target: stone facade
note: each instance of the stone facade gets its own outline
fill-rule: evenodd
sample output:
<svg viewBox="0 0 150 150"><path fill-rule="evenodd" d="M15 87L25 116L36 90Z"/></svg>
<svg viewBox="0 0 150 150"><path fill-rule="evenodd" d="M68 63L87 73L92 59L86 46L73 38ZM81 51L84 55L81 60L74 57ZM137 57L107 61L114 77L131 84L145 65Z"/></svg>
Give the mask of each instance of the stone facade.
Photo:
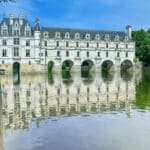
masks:
<svg viewBox="0 0 150 150"><path fill-rule="evenodd" d="M47 67L49 62L53 62L54 66L52 71L61 71L62 66L63 62L67 60L73 63L72 71L80 70L82 65L86 61L90 61L93 65L94 70L100 71L102 64L106 61L110 61L113 65L116 71L120 67L123 62L127 60L133 65L135 65L133 61L135 57L135 44L131 38L131 26L128 25L126 28L126 32L118 31L110 31L92 30L70 29L43 27L40 28L38 20L35 21L35 25L31 26L29 22L24 18L20 15L17 19L12 14L7 18L3 18L0 24L0 70L5 70L6 74L11 74L13 71L13 64L17 62L20 64L20 73L26 74L31 73L37 73L41 72L43 73L47 72Z"/></svg>

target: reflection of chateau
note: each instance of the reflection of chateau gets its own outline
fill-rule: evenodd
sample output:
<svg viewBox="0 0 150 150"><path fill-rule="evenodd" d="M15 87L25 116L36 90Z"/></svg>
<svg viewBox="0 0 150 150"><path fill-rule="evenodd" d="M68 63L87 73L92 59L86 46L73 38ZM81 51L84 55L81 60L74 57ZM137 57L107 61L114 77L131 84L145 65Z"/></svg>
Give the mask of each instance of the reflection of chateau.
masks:
<svg viewBox="0 0 150 150"><path fill-rule="evenodd" d="M54 80L49 80L49 83L44 77L38 76L33 76L21 77L21 84L17 86L13 86L11 83L11 77L10 80L4 79L2 81L3 84L2 89L3 105L2 103L3 111L3 122L4 126L14 129L21 128L27 128L33 119L37 117L37 122L44 117L57 116L64 115L68 115L87 112L87 113L91 112L112 111L124 110L125 109L129 114L131 110L131 104L135 99L135 85L134 80L135 80L134 76L130 79L132 80L127 82L122 79L116 73L111 81L107 81L97 75L92 78L92 77L88 80L83 80L78 76L76 75L69 80L64 80L59 76L54 76Z"/></svg>
<svg viewBox="0 0 150 150"><path fill-rule="evenodd" d="M36 21L34 26L31 26L29 22L21 15L17 19L12 14L9 18L4 18L0 23L0 50L1 48L0 57L0 67L1 71L5 70L7 75L12 73L13 64L19 68L21 73L42 72L47 71L47 67L48 63L53 63L54 67L54 70L61 70L62 63L67 60L73 63L74 69L81 69L80 66L87 62L89 66L93 65L99 71L103 63L107 61L114 65L116 69L118 68L128 60L130 63L134 64L133 60L135 56L135 44L131 38L131 26L128 25L126 28L126 32L118 31L110 31L92 30L70 29L44 27L40 28L39 25L38 18Z"/></svg>

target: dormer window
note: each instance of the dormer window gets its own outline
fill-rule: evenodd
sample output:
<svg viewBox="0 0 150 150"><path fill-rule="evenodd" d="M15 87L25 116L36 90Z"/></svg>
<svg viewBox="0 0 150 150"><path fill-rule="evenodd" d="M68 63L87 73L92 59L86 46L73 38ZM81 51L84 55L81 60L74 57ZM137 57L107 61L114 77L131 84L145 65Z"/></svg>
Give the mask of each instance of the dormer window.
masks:
<svg viewBox="0 0 150 150"><path fill-rule="evenodd" d="M43 35L46 39L48 36L48 32L44 32Z"/></svg>
<svg viewBox="0 0 150 150"><path fill-rule="evenodd" d="M87 39L85 40L90 40L90 34L86 34L85 38Z"/></svg>
<svg viewBox="0 0 150 150"><path fill-rule="evenodd" d="M3 29L2 31L2 35L5 36L9 35L8 34L8 33L7 29Z"/></svg>
<svg viewBox="0 0 150 150"><path fill-rule="evenodd" d="M56 32L55 34L55 38L60 38L60 32Z"/></svg>
<svg viewBox="0 0 150 150"><path fill-rule="evenodd" d="M96 34L95 38L96 40L100 40L100 35L98 34Z"/></svg>
<svg viewBox="0 0 150 150"><path fill-rule="evenodd" d="M105 36L105 40L108 41L109 39L109 35L107 33Z"/></svg>
<svg viewBox="0 0 150 150"><path fill-rule="evenodd" d="M18 25L18 22L15 22L15 26L17 29Z"/></svg>
<svg viewBox="0 0 150 150"><path fill-rule="evenodd" d="M80 34L78 33L75 34L75 39L80 39Z"/></svg>
<svg viewBox="0 0 150 150"><path fill-rule="evenodd" d="M28 30L26 30L26 37L29 37L30 35L30 31Z"/></svg>
<svg viewBox="0 0 150 150"><path fill-rule="evenodd" d="M115 41L119 41L119 36L117 34L115 37Z"/></svg>
<svg viewBox="0 0 150 150"><path fill-rule="evenodd" d="M18 29L16 30L15 28L14 32L14 36L19 36L19 30Z"/></svg>
<svg viewBox="0 0 150 150"><path fill-rule="evenodd" d="M70 38L70 34L68 32L65 34L65 38L68 39Z"/></svg>

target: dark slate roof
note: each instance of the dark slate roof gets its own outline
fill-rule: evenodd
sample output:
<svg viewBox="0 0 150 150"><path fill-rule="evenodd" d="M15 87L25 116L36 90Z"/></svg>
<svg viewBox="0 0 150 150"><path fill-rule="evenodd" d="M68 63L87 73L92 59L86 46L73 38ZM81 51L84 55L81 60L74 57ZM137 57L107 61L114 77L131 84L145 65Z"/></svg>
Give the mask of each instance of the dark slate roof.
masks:
<svg viewBox="0 0 150 150"><path fill-rule="evenodd" d="M23 25L20 26L20 31L21 35L19 36L26 36L24 35L25 31L24 33L25 29L25 26L28 24L31 28L31 36L35 35L34 34L34 28L32 27L31 26L29 22L27 22L29 21L23 18L22 21L23 19ZM0 23L0 31L1 31L1 26L3 25L4 21L8 27L8 36L12 36L12 30L13 26L11 25L10 24L10 19L8 18L3 18L3 19ZM19 18L13 18L13 21L16 22L16 21L19 22ZM0 32L0 36L1 36L1 32Z"/></svg>
<svg viewBox="0 0 150 150"><path fill-rule="evenodd" d="M72 39L76 38L75 37L75 33L79 33L80 35L80 39L85 39L86 34L90 34L90 39L93 40L94 40L96 35L98 34L100 35L100 39L103 40L105 40L105 35L109 35L109 40L113 41L115 40L115 36L117 35L119 36L119 40L122 41L126 40L125 39L125 36L127 36L125 32L121 31L113 31L97 30L93 30L83 29L79 29L63 28L47 27L43 27L42 26L41 31L43 37L43 34L46 30L49 34L50 39L51 38L55 38L55 34L56 32L60 32L60 36L62 39L65 38L65 33L69 32L71 40Z"/></svg>

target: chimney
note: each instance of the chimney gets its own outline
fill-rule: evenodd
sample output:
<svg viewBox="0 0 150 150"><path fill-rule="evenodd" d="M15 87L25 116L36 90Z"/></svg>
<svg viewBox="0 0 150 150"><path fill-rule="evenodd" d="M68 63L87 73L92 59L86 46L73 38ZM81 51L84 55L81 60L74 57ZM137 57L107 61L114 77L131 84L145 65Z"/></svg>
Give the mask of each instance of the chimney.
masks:
<svg viewBox="0 0 150 150"><path fill-rule="evenodd" d="M132 26L131 25L127 25L126 27L126 31L127 35L130 40L132 39Z"/></svg>
<svg viewBox="0 0 150 150"><path fill-rule="evenodd" d="M23 15L19 15L19 24L22 25L23 25Z"/></svg>
<svg viewBox="0 0 150 150"><path fill-rule="evenodd" d="M12 14L9 15L10 25L14 25L13 24L14 15Z"/></svg>

